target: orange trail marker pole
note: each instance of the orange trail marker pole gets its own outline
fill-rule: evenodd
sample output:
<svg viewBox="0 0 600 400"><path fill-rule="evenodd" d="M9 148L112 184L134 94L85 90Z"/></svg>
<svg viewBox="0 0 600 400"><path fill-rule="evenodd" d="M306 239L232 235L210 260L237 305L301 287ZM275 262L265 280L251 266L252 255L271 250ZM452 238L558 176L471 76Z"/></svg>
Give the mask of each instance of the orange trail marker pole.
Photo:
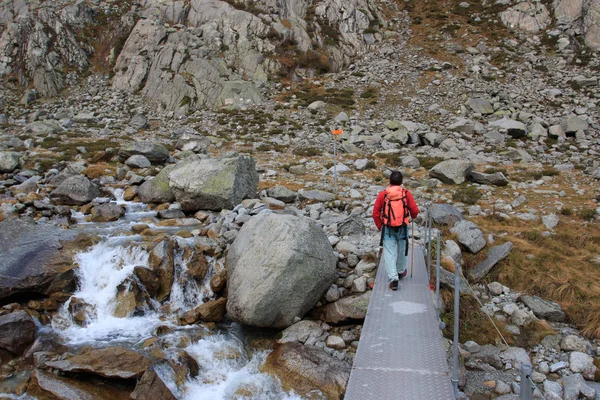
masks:
<svg viewBox="0 0 600 400"><path fill-rule="evenodd" d="M334 184L335 192L336 196L338 194L337 183L337 159L336 161L337 155L337 150L336 152L337 144L337 136L342 134L344 130L332 130L332 134L334 138Z"/></svg>

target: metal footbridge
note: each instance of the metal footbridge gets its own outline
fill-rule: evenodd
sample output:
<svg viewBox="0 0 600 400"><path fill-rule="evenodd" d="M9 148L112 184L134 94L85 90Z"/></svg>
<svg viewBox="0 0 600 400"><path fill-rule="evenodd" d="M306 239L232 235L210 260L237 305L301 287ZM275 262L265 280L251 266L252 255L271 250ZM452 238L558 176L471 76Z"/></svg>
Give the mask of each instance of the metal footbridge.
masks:
<svg viewBox="0 0 600 400"><path fill-rule="evenodd" d="M423 249L420 245L410 250L406 265L410 272L400 283L398 291L393 291L389 288L387 276L382 260L379 266L365 321L347 388L345 400L387 399L402 400L454 400L455 396L451 380L451 375L445 353L436 309L430 287ZM411 259L414 276L410 277Z"/></svg>

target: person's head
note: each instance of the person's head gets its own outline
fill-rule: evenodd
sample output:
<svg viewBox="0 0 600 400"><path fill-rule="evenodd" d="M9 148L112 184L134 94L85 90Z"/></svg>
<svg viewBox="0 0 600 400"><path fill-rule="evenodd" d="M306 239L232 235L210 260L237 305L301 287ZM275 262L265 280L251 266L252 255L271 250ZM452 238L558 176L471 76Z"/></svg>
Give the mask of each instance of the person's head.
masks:
<svg viewBox="0 0 600 400"><path fill-rule="evenodd" d="M401 172L399 171L392 171L390 175L390 185L401 185L403 182L403 176Z"/></svg>

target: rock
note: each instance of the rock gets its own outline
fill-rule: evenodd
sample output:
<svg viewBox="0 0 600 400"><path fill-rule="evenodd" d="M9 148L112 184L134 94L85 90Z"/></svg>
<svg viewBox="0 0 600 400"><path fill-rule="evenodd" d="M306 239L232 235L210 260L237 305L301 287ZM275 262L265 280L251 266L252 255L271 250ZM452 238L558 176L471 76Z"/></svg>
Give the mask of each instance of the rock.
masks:
<svg viewBox="0 0 600 400"><path fill-rule="evenodd" d="M448 130L455 131L465 133L469 135L474 134L475 132L475 124L473 121L466 119L460 118L446 128L450 129Z"/></svg>
<svg viewBox="0 0 600 400"><path fill-rule="evenodd" d="M347 113L342 111L334 118L336 122L342 123L350 121L348 116Z"/></svg>
<svg viewBox="0 0 600 400"><path fill-rule="evenodd" d="M293 203L296 199L298 195L297 193L283 186L278 185L267 189L267 195L272 198L282 201L285 203Z"/></svg>
<svg viewBox="0 0 600 400"><path fill-rule="evenodd" d="M351 215L343 221L338 224L338 232L340 236L346 236L365 235L365 228L361 217L356 215Z"/></svg>
<svg viewBox="0 0 600 400"><path fill-rule="evenodd" d="M230 249L227 257L228 275L228 296L227 311L230 318L248 325L263 327L285 328L293 323L295 317L302 317L321 297L334 281L336 260L328 240L323 231L310 218L273 214L260 214L250 219L241 229Z"/></svg>
<svg viewBox="0 0 600 400"><path fill-rule="evenodd" d="M505 361L510 361L514 369L520 370L522 365L531 365L531 360L526 350L522 348L514 347L509 347L508 349L500 353L500 357Z"/></svg>
<svg viewBox="0 0 600 400"><path fill-rule="evenodd" d="M132 155L132 156L128 158L125 162L126 165L132 168L147 168L151 166L151 163L145 156L141 155Z"/></svg>
<svg viewBox="0 0 600 400"><path fill-rule="evenodd" d="M578 400L581 393L586 399L592 399L596 396L595 390L588 385L585 380L581 374L576 374L569 376L564 376L562 379L562 383L564 390L564 400Z"/></svg>
<svg viewBox="0 0 600 400"><path fill-rule="evenodd" d="M504 291L504 289L503 285L498 282L493 282L489 284L488 285L488 289L492 295L497 296L501 295Z"/></svg>
<svg viewBox="0 0 600 400"><path fill-rule="evenodd" d="M148 126L148 120L146 116L142 114L137 114L130 119L129 126L130 126L135 129L138 130L142 129Z"/></svg>
<svg viewBox="0 0 600 400"><path fill-rule="evenodd" d="M469 361L485 363L497 369L502 369L504 365L500 356L500 350L496 346L490 345L483 345L477 353L473 353Z"/></svg>
<svg viewBox="0 0 600 400"><path fill-rule="evenodd" d="M463 346L469 353L473 354L478 352L481 350L481 346L477 343L473 341L468 341L464 343Z"/></svg>
<svg viewBox="0 0 600 400"><path fill-rule="evenodd" d="M366 316L368 305L370 300L371 292L367 291L368 292L358 295L348 296L329 304L325 306L323 319L328 323L338 324L339 323L348 322L354 320L363 320Z"/></svg>
<svg viewBox="0 0 600 400"><path fill-rule="evenodd" d="M87 240L73 241L78 233L45 224L37 224L27 223L15 218L10 218L0 222L0 275L0 301L15 295L49 295L55 292L69 291L74 289L75 281L72 259L73 254L70 250L79 249L80 245L87 246L91 243Z"/></svg>
<svg viewBox="0 0 600 400"><path fill-rule="evenodd" d="M326 342L326 346L337 350L342 350L347 347L344 341L340 336L331 335L327 337Z"/></svg>
<svg viewBox="0 0 600 400"><path fill-rule="evenodd" d="M464 160L446 160L434 166L429 172L430 177L438 179L447 184L462 184L470 173L474 165L470 161Z"/></svg>
<svg viewBox="0 0 600 400"><path fill-rule="evenodd" d="M548 215L542 216L542 221L544 225L546 228L551 230L555 228L558 225L559 221L559 217L555 214L550 214Z"/></svg>
<svg viewBox="0 0 600 400"><path fill-rule="evenodd" d="M283 343L294 342L304 343L310 338L318 339L322 335L323 331L319 323L314 321L308 320L302 320L292 325L285 329L282 333L282 337L276 341L281 344Z"/></svg>
<svg viewBox="0 0 600 400"><path fill-rule="evenodd" d="M94 374L108 378L113 378L128 379L141 377L151 364L149 360L134 351L125 349L121 347L109 347L101 349L94 349L79 355L68 358L64 360L46 362L49 368L55 368L65 372L81 372Z"/></svg>
<svg viewBox="0 0 600 400"><path fill-rule="evenodd" d="M487 255L485 260L478 265L473 269L469 270L469 278L475 281L478 281L484 278L494 267L497 263L503 260L510 255L510 253L513 247L513 242L506 242L504 244L490 248Z"/></svg>
<svg viewBox="0 0 600 400"><path fill-rule="evenodd" d="M301 189L298 193L302 199L315 201L322 202L327 202L335 200L336 198L335 194L318 190L307 190Z"/></svg>
<svg viewBox="0 0 600 400"><path fill-rule="evenodd" d="M449 288L454 292L455 282L455 273L446 270L442 268L440 271L440 281L441 285ZM460 279L460 290L459 288L461 294L465 294L474 295L474 293L469 286L465 278L461 276Z"/></svg>
<svg viewBox="0 0 600 400"><path fill-rule="evenodd" d="M306 394L318 389L327 399L342 399L350 373L350 365L344 362L333 358L324 351L312 346L304 346L298 343L291 342L277 346L274 351L269 354L262 369L267 373L277 376L285 390L293 390L301 394Z"/></svg>
<svg viewBox="0 0 600 400"><path fill-rule="evenodd" d="M326 104L324 101L318 100L319 101L315 101L310 104L309 104L307 108L312 111L317 111L325 108Z"/></svg>
<svg viewBox="0 0 600 400"><path fill-rule="evenodd" d="M463 220L458 222L451 228L451 232L457 234L459 243L466 247L471 253L476 253L485 247L486 242L481 231L475 224L470 221Z"/></svg>
<svg viewBox="0 0 600 400"><path fill-rule="evenodd" d="M468 103L470 108L476 113L482 114L485 115L494 113L494 108L490 102L482 98L477 98L475 99L469 99Z"/></svg>
<svg viewBox="0 0 600 400"><path fill-rule="evenodd" d="M210 287L213 292L213 293L217 294L221 292L222 292L225 287L226 283L226 279L224 276L218 275L213 275L210 280Z"/></svg>
<svg viewBox="0 0 600 400"><path fill-rule="evenodd" d="M98 400L102 399L129 400L129 392L104 383L99 380L78 380L60 376L38 369L32 373L31 380L27 388L27 394L41 400L53 400L57 399L64 400Z"/></svg>
<svg viewBox="0 0 600 400"><path fill-rule="evenodd" d="M515 139L526 137L527 131L526 125L521 122L506 118L502 118L502 119L495 121L489 123L489 126L496 127L502 130L506 130L509 135Z"/></svg>
<svg viewBox="0 0 600 400"><path fill-rule="evenodd" d="M549 26L552 21L551 15L545 5L540 3L520 3L500 13L500 19L502 20L503 24L512 29L516 29L532 33L536 33L544 30Z"/></svg>
<svg viewBox="0 0 600 400"><path fill-rule="evenodd" d="M256 198L258 176L253 158L246 156L234 156L220 159L202 159L190 162L186 162L169 173L169 184L178 203L180 203L183 211L212 210L219 211L223 209L231 209L241 202L244 198Z"/></svg>
<svg viewBox="0 0 600 400"><path fill-rule="evenodd" d="M586 131L589 127L587 122L583 119L579 117L572 116L561 122L560 126L564 132L568 135L570 134L574 134L578 131Z"/></svg>
<svg viewBox="0 0 600 400"><path fill-rule="evenodd" d="M591 346L591 344L587 340L580 337L576 335L567 335L561 342L560 346L561 350L566 351L577 351L586 353Z"/></svg>
<svg viewBox="0 0 600 400"><path fill-rule="evenodd" d="M142 376L138 382L134 390L131 394L130 399L135 400L152 400L156 399L167 400L176 400L176 398L157 374L149 368Z"/></svg>
<svg viewBox="0 0 600 400"><path fill-rule="evenodd" d="M178 209L169 209L165 210L162 210L158 212L158 217L161 219L168 219L185 218L185 213L182 211Z"/></svg>
<svg viewBox="0 0 600 400"><path fill-rule="evenodd" d="M114 203L105 203L98 205L94 206L91 211L92 221L97 222L105 222L116 221L125 215L125 210L121 206Z"/></svg>
<svg viewBox="0 0 600 400"><path fill-rule="evenodd" d="M132 143L123 147L119 151L119 156L123 161L134 155L140 155L144 156L152 163L164 163L169 157L169 151L164 146L147 141L141 141Z"/></svg>
<svg viewBox="0 0 600 400"><path fill-rule="evenodd" d="M415 169L420 167L420 163L419 159L413 156L402 156L400 159L402 166Z"/></svg>
<svg viewBox="0 0 600 400"><path fill-rule="evenodd" d="M508 185L508 180L502 172L497 172L490 174L483 173L474 171L472 171L469 176L469 179L477 183L487 185L504 186Z"/></svg>
<svg viewBox="0 0 600 400"><path fill-rule="evenodd" d="M460 211L450 205L446 204L433 204L430 209L431 216L433 221L437 224L452 225L464 219Z"/></svg>
<svg viewBox="0 0 600 400"><path fill-rule="evenodd" d="M162 240L153 247L149 254L148 264L160 282L159 288L155 297L157 301L161 302L169 297L174 280L174 244L169 240Z"/></svg>
<svg viewBox="0 0 600 400"><path fill-rule="evenodd" d="M569 356L569 367L572 372L576 373L580 373L585 379L589 380L593 380L597 369L594 363L594 359L587 354L576 351L572 351Z"/></svg>
<svg viewBox="0 0 600 400"><path fill-rule="evenodd" d="M146 181L139 187L138 192L141 200L145 203L170 203L175 201L175 197L169 185L169 173L175 169L176 165L169 165L162 169L161 172L152 179Z"/></svg>
<svg viewBox="0 0 600 400"><path fill-rule="evenodd" d="M58 133L62 131L62 129L59 125L54 122L45 120L46 121L36 121L28 125L27 129L36 134L47 135L52 135Z"/></svg>
<svg viewBox="0 0 600 400"><path fill-rule="evenodd" d="M20 162L20 158L18 154L14 152L0 152L0 173L8 173L12 172L19 167Z"/></svg>
<svg viewBox="0 0 600 400"><path fill-rule="evenodd" d="M26 349L34 342L36 333L36 326L34 321L31 316L24 311L18 311L0 316L0 348L3 348L14 354L19 356L23 354Z"/></svg>
<svg viewBox="0 0 600 400"><path fill-rule="evenodd" d="M193 324L199 321L206 322L222 322L224 316L226 311L226 307L227 299L222 297L215 300L210 300L194 309L185 313L180 319L181 322L187 325Z"/></svg>
<svg viewBox="0 0 600 400"><path fill-rule="evenodd" d="M547 320L553 322L564 322L565 318L565 314L562 310L559 304L540 298L536 296L521 296L520 301L524 304L534 313L536 317Z"/></svg>
<svg viewBox="0 0 600 400"><path fill-rule="evenodd" d="M101 194L97 186L91 183L87 177L80 175L79 175L66 178L55 190L50 193L50 198L55 204L64 205L82 205L88 203Z"/></svg>

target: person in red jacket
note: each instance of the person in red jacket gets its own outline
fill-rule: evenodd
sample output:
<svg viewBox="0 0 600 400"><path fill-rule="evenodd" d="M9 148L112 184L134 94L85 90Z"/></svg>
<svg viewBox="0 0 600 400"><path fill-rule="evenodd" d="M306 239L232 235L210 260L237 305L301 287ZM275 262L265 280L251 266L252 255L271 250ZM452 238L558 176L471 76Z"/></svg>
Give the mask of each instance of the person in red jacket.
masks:
<svg viewBox="0 0 600 400"><path fill-rule="evenodd" d="M403 177L400 171L392 171L390 178L390 185L378 194L375 203L372 216L378 230L382 231L383 259L389 280L389 285L392 290L398 290L398 283L406 274L406 258L408 251L408 225L410 221L409 216L413 219L417 217L419 210L411 192L402 187Z"/></svg>

